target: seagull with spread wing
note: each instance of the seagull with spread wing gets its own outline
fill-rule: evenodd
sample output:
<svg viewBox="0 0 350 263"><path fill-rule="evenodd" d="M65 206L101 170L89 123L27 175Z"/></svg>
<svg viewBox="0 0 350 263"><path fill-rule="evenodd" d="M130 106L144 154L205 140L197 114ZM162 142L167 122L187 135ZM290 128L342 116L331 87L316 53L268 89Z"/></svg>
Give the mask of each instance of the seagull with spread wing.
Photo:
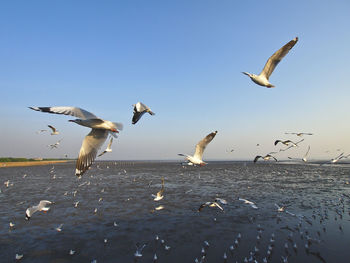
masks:
<svg viewBox="0 0 350 263"><path fill-rule="evenodd" d="M162 200L164 196L163 197L164 187L164 178L160 179L162 180L162 185L160 191L158 191L156 195L152 194L152 196L154 199L152 200L157 201L158 201Z"/></svg>
<svg viewBox="0 0 350 263"><path fill-rule="evenodd" d="M304 135L313 135L313 133L307 133L301 132L297 133L293 132L287 132L284 134L291 134L295 135L299 137L302 137Z"/></svg>
<svg viewBox="0 0 350 263"><path fill-rule="evenodd" d="M275 86L270 83L269 80L270 75L271 75L275 68L278 64L284 57L293 47L297 42L298 41L298 37L297 37L290 41L277 51L269 58L264 67L262 71L259 75L251 74L252 73L242 72L242 73L249 76L250 77L252 81L261 86L264 86L268 88L274 88Z"/></svg>
<svg viewBox="0 0 350 263"><path fill-rule="evenodd" d="M206 147L213 139L216 136L217 132L218 131L215 131L206 136L206 137L196 144L195 154L192 156L185 154L177 154L180 156L185 156L187 161L194 164L194 165L198 165L203 166L207 164L207 163L202 161L202 159L203 153Z"/></svg>
<svg viewBox="0 0 350 263"><path fill-rule="evenodd" d="M112 152L112 150L111 146L113 141L113 137L111 137L110 141L107 147L103 152L98 155L99 158L101 156L108 152Z"/></svg>
<svg viewBox="0 0 350 263"><path fill-rule="evenodd" d="M308 146L308 150L307 151L303 157L302 160L303 162L307 162L307 157L309 153L310 149L310 146Z"/></svg>
<svg viewBox="0 0 350 263"><path fill-rule="evenodd" d="M50 208L46 206L52 204L52 202L50 201L45 200L41 200L37 206L33 206L29 208L26 209L26 220L29 220L34 213L38 211L42 211L47 212Z"/></svg>
<svg viewBox="0 0 350 263"><path fill-rule="evenodd" d="M147 112L151 115L155 115L155 113L151 111L151 109L147 106L144 104L140 102L138 102L132 106L134 107L133 113L132 124L136 124L145 113Z"/></svg>
<svg viewBox="0 0 350 263"><path fill-rule="evenodd" d="M265 161L267 161L271 159L271 158L275 160L276 161L278 161L275 157L270 154L266 154L268 155L262 156L259 155L255 157L253 162L256 163L260 157L262 159Z"/></svg>
<svg viewBox="0 0 350 263"><path fill-rule="evenodd" d="M79 154L76 165L75 175L79 177L83 175L89 168L91 166L97 155L98 150L99 150L107 138L109 134L116 137L115 133L119 133L118 129L122 130L123 126L121 123L117 123L106 120L101 119L89 112L83 109L75 107L65 106L60 106L56 107L29 107L30 109L38 111L56 114L61 114L74 116L78 118L74 120L68 120L76 123L79 125L91 128L90 132L83 141Z"/></svg>
<svg viewBox="0 0 350 263"><path fill-rule="evenodd" d="M59 134L58 130L54 127L50 125L47 126L52 130L51 135L58 135Z"/></svg>

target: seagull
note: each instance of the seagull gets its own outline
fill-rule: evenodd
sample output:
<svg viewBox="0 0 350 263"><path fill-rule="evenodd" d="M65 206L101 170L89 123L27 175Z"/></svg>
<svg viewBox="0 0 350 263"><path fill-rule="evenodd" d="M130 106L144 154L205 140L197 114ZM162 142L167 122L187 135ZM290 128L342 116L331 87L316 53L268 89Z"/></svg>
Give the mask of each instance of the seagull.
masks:
<svg viewBox="0 0 350 263"><path fill-rule="evenodd" d="M335 163L342 159L343 158L344 158L343 154L344 156L344 152L342 153L333 159L332 158L331 163Z"/></svg>
<svg viewBox="0 0 350 263"><path fill-rule="evenodd" d="M275 147L278 143L281 143L287 146L293 145L291 146L297 147L297 144L290 140L283 141L281 140L276 140L274 143Z"/></svg>
<svg viewBox="0 0 350 263"><path fill-rule="evenodd" d="M109 121L101 119L97 117L93 114L83 109L75 107L65 106L60 106L56 107L28 107L33 110L50 113L59 114L69 115L74 116L80 119L70 120L68 121L74 122L80 125L92 128L89 134L85 138L82 144L77 161L76 165L75 176L81 177L89 168L92 164L95 158L96 158L97 152L104 142L109 134L115 137L115 133L119 133L118 129L122 130L123 126L122 124Z"/></svg>
<svg viewBox="0 0 350 263"><path fill-rule="evenodd" d="M249 76L250 77L252 81L261 86L264 86L268 88L274 88L275 86L270 83L269 80L270 75L271 75L275 68L278 64L283 58L293 47L297 42L298 41L298 37L296 37L281 48L277 51L269 58L264 67L262 71L259 75L251 74L252 73L242 72L242 73Z"/></svg>
<svg viewBox="0 0 350 263"><path fill-rule="evenodd" d="M276 161L278 160L273 156L269 154L268 154L264 156L261 156L259 155L255 157L254 162L254 163L257 162L259 158L261 158L265 161L267 161L271 159L272 158Z"/></svg>
<svg viewBox="0 0 350 263"><path fill-rule="evenodd" d="M106 149L100 154L97 156L99 157L103 155L108 152L112 152L112 148L111 147L113 141L113 137L111 137L110 141Z"/></svg>
<svg viewBox="0 0 350 263"><path fill-rule="evenodd" d="M37 206L33 206L29 208L27 208L26 213L26 220L29 220L34 213L38 211L42 211L47 212L50 208L46 206L52 204L52 202L50 201L45 200L41 200Z"/></svg>
<svg viewBox="0 0 350 263"><path fill-rule="evenodd" d="M216 207L223 211L224 209L215 201L213 202L206 202L200 205L199 209L198 207L198 212L201 212L202 209L207 206L212 207Z"/></svg>
<svg viewBox="0 0 350 263"><path fill-rule="evenodd" d="M301 132L297 133L291 132L287 132L284 134L291 134L295 135L299 137L302 137L304 135L313 135L313 133L307 133Z"/></svg>
<svg viewBox="0 0 350 263"><path fill-rule="evenodd" d="M58 140L55 144L51 144L47 146L52 148L51 149L57 148L60 143L62 140L61 138L59 141Z"/></svg>
<svg viewBox="0 0 350 263"><path fill-rule="evenodd" d="M54 127L50 125L47 126L52 130L51 136L52 135L58 135L59 134L58 130Z"/></svg>
<svg viewBox="0 0 350 263"><path fill-rule="evenodd" d="M56 228L55 229L56 231L61 232L62 230L63 224L61 224Z"/></svg>
<svg viewBox="0 0 350 263"><path fill-rule="evenodd" d="M151 115L155 115L155 113L151 111L151 109L147 106L144 104L140 102L138 102L132 106L134 107L133 113L132 124L136 124L140 119L143 115L143 114L147 112Z"/></svg>
<svg viewBox="0 0 350 263"><path fill-rule="evenodd" d="M164 178L160 179L162 180L162 186L159 192L158 191L156 195L152 194L152 198L153 197L155 198L152 200L157 201L162 200L164 196L163 197L164 187Z"/></svg>
<svg viewBox="0 0 350 263"><path fill-rule="evenodd" d="M246 204L248 204L254 209L258 209L258 208L254 202L244 199L240 198L237 200L242 201Z"/></svg>
<svg viewBox="0 0 350 263"><path fill-rule="evenodd" d="M142 257L142 251L146 245L147 244L145 244L141 246L140 247L137 243L136 245L136 249L137 248L135 253L134 254L135 257Z"/></svg>
<svg viewBox="0 0 350 263"><path fill-rule="evenodd" d="M280 149L279 151L285 151L289 149L294 147L298 147L298 144L304 141L306 139L303 139L295 143L293 143L288 147L284 149ZM278 143L274 142L277 143L275 145Z"/></svg>
<svg viewBox="0 0 350 263"><path fill-rule="evenodd" d="M310 149L310 146L308 146L308 150L307 151L303 157L302 160L303 162L307 162L307 157L309 153Z"/></svg>
<svg viewBox="0 0 350 263"><path fill-rule="evenodd" d="M208 164L204 162L202 160L203 153L206 147L213 139L217 133L217 131L215 131L206 136L206 137L197 143L195 151L195 154L192 156L185 154L177 154L180 156L186 156L185 160L195 165L205 166L204 165Z"/></svg>
<svg viewBox="0 0 350 263"><path fill-rule="evenodd" d="M284 212L285 210L285 206L280 207L280 206L275 203L276 204L274 204L277 209L278 212Z"/></svg>
<svg viewBox="0 0 350 263"><path fill-rule="evenodd" d="M42 129L40 130L39 130L35 133L39 134L43 132L46 132L48 130Z"/></svg>
<svg viewBox="0 0 350 263"><path fill-rule="evenodd" d="M15 257L16 260L19 260L23 258L23 253L22 255L20 254L16 254Z"/></svg>

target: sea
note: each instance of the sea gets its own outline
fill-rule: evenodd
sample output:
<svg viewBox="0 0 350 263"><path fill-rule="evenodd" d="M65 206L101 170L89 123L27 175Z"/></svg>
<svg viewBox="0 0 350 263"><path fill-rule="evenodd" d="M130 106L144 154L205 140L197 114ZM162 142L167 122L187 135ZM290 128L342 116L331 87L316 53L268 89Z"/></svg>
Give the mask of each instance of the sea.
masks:
<svg viewBox="0 0 350 263"><path fill-rule="evenodd" d="M250 162L210 162L204 167L184 166L177 162L159 162L105 161L96 163L79 179L74 175L75 163L67 163L42 166L0 168L0 262L122 262L157 262L161 263L224 262L350 262L350 164L321 165L309 163ZM37 212L27 221L24 214L27 208L38 204L42 200L53 201L48 212ZM163 199L155 202L153 196L162 188L162 177L164 181ZM210 202L200 210L200 205ZM215 198L222 209L215 205ZM23 257L16 261L16 254ZM243 199L256 204L245 203Z"/></svg>

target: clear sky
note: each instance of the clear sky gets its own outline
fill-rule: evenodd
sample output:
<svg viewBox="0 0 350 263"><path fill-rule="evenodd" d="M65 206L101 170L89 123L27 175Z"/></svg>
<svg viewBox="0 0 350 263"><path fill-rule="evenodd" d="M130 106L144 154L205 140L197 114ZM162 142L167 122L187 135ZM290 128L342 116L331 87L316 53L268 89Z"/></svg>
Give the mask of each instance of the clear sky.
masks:
<svg viewBox="0 0 350 263"><path fill-rule="evenodd" d="M67 153L72 159L77 157L82 141L90 129L68 122L69 116L47 114L29 110L27 106L76 106L90 111L104 119L124 123L124 129L113 145L113 151L102 159L126 160L131 159L181 159L176 153L193 153L195 144L212 131L218 130L217 136L207 148L203 159L252 159L257 154L264 154L277 149L273 144L275 139L298 139L283 132L311 132L316 135L306 137L300 148L280 155L300 157L311 144L310 158L333 158L339 148L350 154L350 123L348 119L350 91L349 83L350 71L350 1L234 1L230 0L162 1L85 1L50 1L2 1L0 5L0 32L1 36L0 67L0 156L27 157L61 157ZM277 67L269 80L277 87L269 89L254 84L243 72L260 73L267 59L278 49L297 35L300 40ZM135 125L131 125L132 105L140 100L156 112L155 116L146 115ZM49 123L59 129L61 135L35 134L37 130L46 128ZM49 150L47 144L55 142L63 137L59 149ZM226 150L234 148L234 152L229 155Z"/></svg>

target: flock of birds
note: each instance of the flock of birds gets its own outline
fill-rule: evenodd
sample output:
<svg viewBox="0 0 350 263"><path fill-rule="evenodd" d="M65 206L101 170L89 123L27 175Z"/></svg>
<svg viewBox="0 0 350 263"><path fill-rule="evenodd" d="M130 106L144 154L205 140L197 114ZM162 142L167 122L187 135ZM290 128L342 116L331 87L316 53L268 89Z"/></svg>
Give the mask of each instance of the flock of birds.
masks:
<svg viewBox="0 0 350 263"><path fill-rule="evenodd" d="M78 118L69 121L92 129L84 139L76 163L75 175L81 177L91 166L96 158L112 151L113 138L117 138L117 134L123 129L123 124L102 119L88 111L77 107L67 106L55 106L53 107L28 107L32 110L54 114L60 114L73 116ZM251 80L257 84L269 88L276 87L270 83L269 79L276 66L282 60L298 41L297 36L274 53L267 61L262 71L259 75L243 72L242 73L250 77ZM206 136L195 145L195 153L192 155L184 154L180 153L179 156L184 156L187 165L194 165L203 166L208 164L202 160L203 154L208 144L213 140L217 133L215 130ZM145 113L155 115L148 106L140 102L133 105L133 111L132 124L136 124ZM38 205L27 208L25 215L28 221L34 214L39 211L47 212L53 202L46 200L41 200ZM213 201L205 202L199 206L198 212L200 212L206 207L210 207L217 208L222 211L224 210L223 206L229 203L224 199L216 197ZM298 146L305 140L295 142L291 140L275 140L274 145L283 145L287 147L278 151L285 151ZM265 155L257 155L254 159L254 163L261 159L267 161L271 159L278 161L275 156L278 152L271 152ZM164 178L162 178L161 189L154 195L152 195L154 201L161 201L164 196ZM274 234L272 234L266 256L262 262L268 262L270 253L271 255L274 245ZM205 241L200 260L196 259L195 262L204 262L207 248L209 248L209 242ZM254 251L250 253L250 258L245 258L243 262L257 262L254 256L259 251L255 245ZM255 210L259 207L253 202L246 199L241 198L237 199ZM231 254L237 248L242 235L240 233L235 240L234 244L228 248ZM145 245L138 245L135 254L135 258L141 257ZM278 212L284 212L292 216L297 216L284 208L284 206L275 205ZM335 163L344 158L350 157L342 153L330 161L330 163ZM110 135L110 139L107 148L99 154L97 153ZM51 135L58 135L59 131L51 125L47 125L51 130ZM308 249L313 240L306 234L307 242L304 249ZM310 149L310 145L301 160L307 162ZM305 135L314 135L311 133L299 133L285 133L301 137ZM55 143L48 146L52 149L57 148L61 141L61 139ZM261 238L262 228L258 226L257 243ZM288 254L282 258L282 262L288 262ZM63 224L56 228L57 231L62 231ZM228 254L223 255L224 262L227 262ZM164 208L161 204L154 210L160 210ZM154 254L153 262L157 262L157 255ZM21 259L24 255L16 255L16 259ZM301 222L297 228L301 233ZM48 130L40 130L36 133L42 133ZM292 248L297 249L295 241ZM288 241L285 246L287 252L288 250ZM306 220L304 217L300 216L300 220ZM77 207L80 201L73 204ZM164 249L171 249L167 245ZM71 256L75 251L70 251ZM156 240L160 238L157 235Z"/></svg>

